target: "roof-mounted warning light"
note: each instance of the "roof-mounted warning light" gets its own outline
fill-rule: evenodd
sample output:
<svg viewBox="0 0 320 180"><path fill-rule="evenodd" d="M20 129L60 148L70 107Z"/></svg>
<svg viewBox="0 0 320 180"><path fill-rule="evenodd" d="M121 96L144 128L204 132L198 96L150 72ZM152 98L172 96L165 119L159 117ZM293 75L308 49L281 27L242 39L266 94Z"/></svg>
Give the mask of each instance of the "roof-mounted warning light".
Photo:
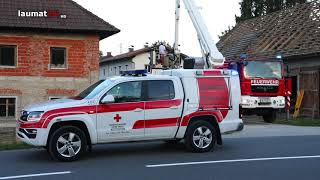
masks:
<svg viewBox="0 0 320 180"><path fill-rule="evenodd" d="M248 59L249 57L249 55L247 54L240 54L240 59Z"/></svg>
<svg viewBox="0 0 320 180"><path fill-rule="evenodd" d="M147 76L147 72L148 74L147 70L130 70L128 71L120 71L121 76Z"/></svg>
<svg viewBox="0 0 320 180"><path fill-rule="evenodd" d="M281 60L282 60L283 56L281 53L279 53L276 55L276 59Z"/></svg>

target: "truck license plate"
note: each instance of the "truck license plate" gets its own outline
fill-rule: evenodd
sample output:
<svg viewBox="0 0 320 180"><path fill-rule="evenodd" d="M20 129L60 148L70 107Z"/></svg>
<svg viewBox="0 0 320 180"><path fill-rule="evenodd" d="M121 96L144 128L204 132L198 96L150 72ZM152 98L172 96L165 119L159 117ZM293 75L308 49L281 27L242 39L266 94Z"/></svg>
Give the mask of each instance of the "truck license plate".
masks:
<svg viewBox="0 0 320 180"><path fill-rule="evenodd" d="M260 102L261 103L271 103L271 99L268 97L261 97L259 98Z"/></svg>

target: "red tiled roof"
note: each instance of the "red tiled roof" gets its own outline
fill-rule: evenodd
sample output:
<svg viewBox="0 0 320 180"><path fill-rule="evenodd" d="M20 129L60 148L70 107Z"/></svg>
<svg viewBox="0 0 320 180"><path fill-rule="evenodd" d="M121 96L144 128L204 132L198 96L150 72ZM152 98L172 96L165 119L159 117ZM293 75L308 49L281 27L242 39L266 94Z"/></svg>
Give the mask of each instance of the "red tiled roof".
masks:
<svg viewBox="0 0 320 180"><path fill-rule="evenodd" d="M130 52L129 52L122 54L110 57L111 56L103 56L100 61L100 63L111 62L109 61L123 60L132 58L140 54L141 54L151 51L151 48L149 47L145 48L144 48Z"/></svg>
<svg viewBox="0 0 320 180"><path fill-rule="evenodd" d="M102 39L117 33L121 31L110 24L92 13L81 6L75 2L71 0L0 0L0 30L27 30L43 32L70 32L89 33L98 34L101 40ZM37 11L35 12L52 10L57 11L61 14L66 15L66 18L54 17L47 18L41 17L18 17L18 10L26 12Z"/></svg>
<svg viewBox="0 0 320 180"><path fill-rule="evenodd" d="M239 23L228 33L221 38L217 45L220 50L226 58L239 58L240 54L249 54L250 57L275 57L276 53L281 53L285 57L306 56L314 54L320 54L320 1L316 0L308 3L298 5L292 8L272 13L268 15L252 19Z"/></svg>

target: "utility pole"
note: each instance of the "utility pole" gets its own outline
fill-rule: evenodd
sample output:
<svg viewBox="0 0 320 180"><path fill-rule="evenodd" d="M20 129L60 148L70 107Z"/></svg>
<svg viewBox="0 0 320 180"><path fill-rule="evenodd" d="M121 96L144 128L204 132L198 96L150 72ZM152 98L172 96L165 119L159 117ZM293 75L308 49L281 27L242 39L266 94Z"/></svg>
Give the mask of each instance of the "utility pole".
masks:
<svg viewBox="0 0 320 180"><path fill-rule="evenodd" d="M174 59L175 63L180 64L181 64L180 56L179 43L179 29L180 13L180 9L181 7L180 0L176 0L175 17L175 35L174 48L173 46L174 50Z"/></svg>

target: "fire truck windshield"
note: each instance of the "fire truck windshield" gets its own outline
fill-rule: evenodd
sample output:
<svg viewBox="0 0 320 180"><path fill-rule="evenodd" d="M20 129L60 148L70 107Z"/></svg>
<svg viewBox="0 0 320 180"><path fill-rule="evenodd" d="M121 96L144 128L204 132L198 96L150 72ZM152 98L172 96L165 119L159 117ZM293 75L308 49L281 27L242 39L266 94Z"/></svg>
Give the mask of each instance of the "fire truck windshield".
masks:
<svg viewBox="0 0 320 180"><path fill-rule="evenodd" d="M281 62L275 61L246 61L244 68L244 76L247 78L272 78L281 79L282 77L282 71Z"/></svg>

